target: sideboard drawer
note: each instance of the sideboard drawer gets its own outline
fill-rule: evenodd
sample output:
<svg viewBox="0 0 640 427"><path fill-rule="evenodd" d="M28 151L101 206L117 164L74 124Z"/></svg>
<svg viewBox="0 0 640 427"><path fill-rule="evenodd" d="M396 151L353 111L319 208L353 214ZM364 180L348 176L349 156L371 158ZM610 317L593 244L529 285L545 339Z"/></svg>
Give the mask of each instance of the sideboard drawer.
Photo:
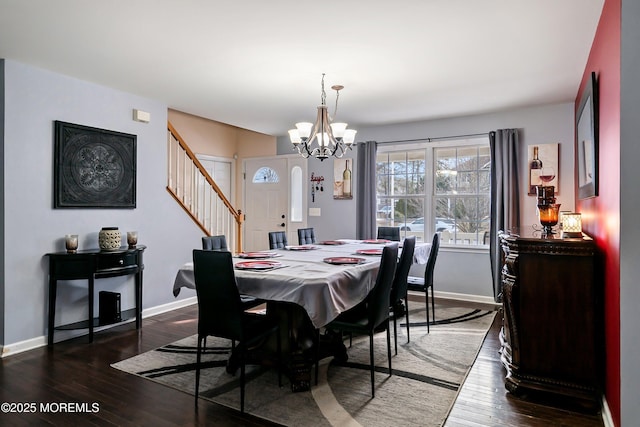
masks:
<svg viewBox="0 0 640 427"><path fill-rule="evenodd" d="M130 253L120 253L107 255L101 254L97 259L97 271L124 267L135 266L137 263L137 252L132 252Z"/></svg>
<svg viewBox="0 0 640 427"><path fill-rule="evenodd" d="M50 276L51 276L57 279L69 280L85 278L94 271L94 258L86 256L72 254L63 258L59 257L53 257L53 259L50 263Z"/></svg>

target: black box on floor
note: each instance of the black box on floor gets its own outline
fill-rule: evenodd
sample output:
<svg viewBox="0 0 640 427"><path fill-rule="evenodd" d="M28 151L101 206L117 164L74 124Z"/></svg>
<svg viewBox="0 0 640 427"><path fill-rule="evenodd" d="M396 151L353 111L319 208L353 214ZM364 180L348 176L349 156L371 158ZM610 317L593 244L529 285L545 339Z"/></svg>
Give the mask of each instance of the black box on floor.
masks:
<svg viewBox="0 0 640 427"><path fill-rule="evenodd" d="M121 294L119 293L104 291L99 291L99 324L109 324L121 321Z"/></svg>

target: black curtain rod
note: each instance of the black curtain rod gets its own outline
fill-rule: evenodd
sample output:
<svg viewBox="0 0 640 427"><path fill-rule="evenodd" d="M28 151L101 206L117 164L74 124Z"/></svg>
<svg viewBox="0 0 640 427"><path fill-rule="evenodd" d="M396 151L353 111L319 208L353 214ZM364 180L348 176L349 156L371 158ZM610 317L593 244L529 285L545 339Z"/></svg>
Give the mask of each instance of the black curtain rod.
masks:
<svg viewBox="0 0 640 427"><path fill-rule="evenodd" d="M474 134L458 135L442 137L435 137L412 139L401 140L385 141L377 141L378 144L397 143L418 142L420 141L433 142L441 140L466 138L473 137L488 136L489 132L484 133L478 133Z"/></svg>

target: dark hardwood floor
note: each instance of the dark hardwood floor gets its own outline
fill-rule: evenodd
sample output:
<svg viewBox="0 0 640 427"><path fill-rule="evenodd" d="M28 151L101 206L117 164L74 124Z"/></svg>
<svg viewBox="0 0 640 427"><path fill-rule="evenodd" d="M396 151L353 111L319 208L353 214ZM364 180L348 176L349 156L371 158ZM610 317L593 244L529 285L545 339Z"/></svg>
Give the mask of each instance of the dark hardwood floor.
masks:
<svg viewBox="0 0 640 427"><path fill-rule="evenodd" d="M33 413L0 413L0 426L56 425L109 426L181 426L204 425L227 426L269 426L273 424L200 399L196 412L193 396L111 368L110 364L169 343L196 332L197 307L194 305L150 318L144 319L142 330L136 331L133 324L125 324L96 334L92 344L84 337L58 343L51 348L44 347L2 359L0 370L0 402L35 403L38 409ZM500 317L497 317L445 425L449 427L460 426L603 426L600 415L587 415L558 407L558 402L535 403L515 398L507 393L503 385L504 371L498 358ZM63 403L87 404L73 408L81 412L64 412L59 409ZM49 404L49 412L41 412L40 403ZM315 423L309 420L310 427Z"/></svg>
<svg viewBox="0 0 640 427"><path fill-rule="evenodd" d="M499 354L500 344L499 334L502 324L502 314L498 313L469 374L444 425L446 427L470 427L489 426L494 427L537 426L543 427L558 426L603 427L604 423L600 413L596 414L585 413L574 403L544 396L531 396L526 399L516 397L506 391L504 384L505 370L501 363Z"/></svg>

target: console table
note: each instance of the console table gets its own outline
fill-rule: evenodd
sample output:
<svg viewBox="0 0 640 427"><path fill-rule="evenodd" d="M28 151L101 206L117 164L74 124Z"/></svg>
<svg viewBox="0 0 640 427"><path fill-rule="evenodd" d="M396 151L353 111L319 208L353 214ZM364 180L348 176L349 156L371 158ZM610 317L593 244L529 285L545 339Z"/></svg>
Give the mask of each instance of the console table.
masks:
<svg viewBox="0 0 640 427"><path fill-rule="evenodd" d="M502 274L504 320L500 337L502 346L501 359L506 369L505 387L509 392L522 395L529 391L549 393L575 400L587 409L599 409L603 367L603 287L595 243L589 237L561 239L558 234L548 238L540 237L539 232L537 236L532 233L525 234L501 233L500 240L504 256Z"/></svg>
<svg viewBox="0 0 640 427"><path fill-rule="evenodd" d="M101 326L98 317L94 317L94 283L95 279L129 275L135 275L135 308L122 312L122 322L135 317L137 330L141 325L142 293L143 253L147 246L139 245L133 248L123 247L116 250L103 251L98 249L83 250L75 253L59 252L46 254L49 258L48 345L53 345L54 330L89 329L89 342L93 341L94 327ZM88 281L88 300L89 318L85 321L55 327L56 296L58 284L58 280L75 280L84 279Z"/></svg>

